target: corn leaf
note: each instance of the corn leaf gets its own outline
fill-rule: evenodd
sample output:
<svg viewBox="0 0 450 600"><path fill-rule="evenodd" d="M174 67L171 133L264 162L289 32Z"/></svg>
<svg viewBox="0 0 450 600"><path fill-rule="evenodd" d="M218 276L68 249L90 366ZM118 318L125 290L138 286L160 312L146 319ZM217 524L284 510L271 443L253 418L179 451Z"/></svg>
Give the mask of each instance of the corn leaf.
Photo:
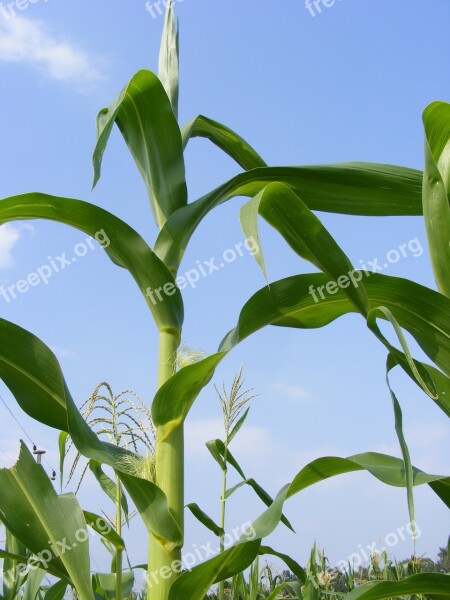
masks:
<svg viewBox="0 0 450 600"><path fill-rule="evenodd" d="M229 128L224 125L205 116L200 115L182 127L181 133L182 135L183 148L185 148L190 140L196 137L200 137L208 139L215 145L239 164L243 169L247 171L255 168L267 166L265 162L249 144L241 137Z"/></svg>
<svg viewBox="0 0 450 600"><path fill-rule="evenodd" d="M81 600L94 600L90 578L89 544L85 542L80 544L79 533L83 532L83 539L88 540L87 526L79 504L73 494L57 496L43 468L35 462L31 454L22 441L19 459L13 468L0 470L0 485L2 492L0 499L0 511L2 515L2 521L6 523L7 527L24 545L41 558L43 551L47 551L48 563L61 573L69 576Z"/></svg>
<svg viewBox="0 0 450 600"><path fill-rule="evenodd" d="M152 210L158 227L162 227L167 219L178 209L187 204L187 191L185 179L185 170L180 130L169 99L163 85L156 75L148 71L142 70L135 75L111 105L100 112L97 118L97 141L93 155L94 177L94 187L100 178L102 160L113 126L117 124L142 176L147 189Z"/></svg>
<svg viewBox="0 0 450 600"><path fill-rule="evenodd" d="M345 163L336 165L299 167L276 167L258 168L239 175L198 200L183 207L166 222L159 235L154 249L156 253L172 272L176 272L182 259L189 240L202 220L212 209L232 198L239 196L254 197L269 184L274 182L283 183L299 196L310 210L365 216L401 216L422 214L422 172L397 166L361 163Z"/></svg>
<svg viewBox="0 0 450 600"><path fill-rule="evenodd" d="M423 115L423 120L425 131L425 166L423 182L423 210L432 264L436 281L440 292L450 297L450 209L449 205L450 191L450 104L442 102L435 102L426 108Z"/></svg>
<svg viewBox="0 0 450 600"><path fill-rule="evenodd" d="M420 573L399 581L374 581L359 586L345 596L345 600L382 600L390 598L421 594L438 598L448 599L450 588L450 576L447 574L433 573Z"/></svg>
<svg viewBox="0 0 450 600"><path fill-rule="evenodd" d="M36 193L31 193L0 200L0 223L26 219L46 219L69 225L101 240L106 253L115 264L128 270L135 280L143 295L159 329L174 331L181 329L183 318L183 303L179 289L175 287L173 276L152 251L140 235L124 222L107 211L86 202ZM148 290L163 289L165 285L173 285L173 293L164 296L164 301L157 302L148 294ZM71 256L68 260L73 261Z"/></svg>

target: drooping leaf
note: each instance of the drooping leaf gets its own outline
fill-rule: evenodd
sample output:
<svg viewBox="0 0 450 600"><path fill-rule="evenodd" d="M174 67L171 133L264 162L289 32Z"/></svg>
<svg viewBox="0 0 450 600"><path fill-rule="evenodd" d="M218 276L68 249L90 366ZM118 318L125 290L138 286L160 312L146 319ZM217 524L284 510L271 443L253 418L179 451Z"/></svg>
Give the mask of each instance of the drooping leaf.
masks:
<svg viewBox="0 0 450 600"><path fill-rule="evenodd" d="M82 511L85 518L87 525L109 542L118 550L125 550L125 543L123 539L114 531L104 518L94 513L87 511Z"/></svg>
<svg viewBox="0 0 450 600"><path fill-rule="evenodd" d="M345 596L345 600L382 600L395 597L402 597L412 595L425 595L428 597L448 599L450 588L450 577L448 574L434 573L420 573L399 581L373 581L362 585L356 588Z"/></svg>
<svg viewBox="0 0 450 600"><path fill-rule="evenodd" d="M425 109L423 116L423 120L425 131L425 167L423 181L423 210L432 264L437 285L442 294L450 297L450 144L450 104L442 102L434 102Z"/></svg>
<svg viewBox="0 0 450 600"><path fill-rule="evenodd" d="M215 145L222 150L240 165L246 171L256 168L267 166L265 162L249 144L241 137L229 128L224 125L205 116L200 115L182 127L181 133L182 135L183 148L185 148L191 139L197 137L207 138Z"/></svg>
<svg viewBox="0 0 450 600"><path fill-rule="evenodd" d="M183 320L183 305L181 295L170 272L152 251L140 235L124 222L107 211L86 202L36 193L31 193L0 200L0 224L16 220L45 219L59 222L81 230L99 241L112 261L130 272L140 289L151 311L159 330L180 331ZM65 252L59 260L63 266L57 264L57 268L66 268L67 259L72 265L76 257L65 257ZM48 264L46 272L49 279L53 272ZM163 300L159 301L157 289ZM44 276L41 271L40 278L45 281Z"/></svg>
<svg viewBox="0 0 450 600"><path fill-rule="evenodd" d="M151 72L143 70L137 73L110 106L100 111L97 120L97 143L93 154L94 176L94 187L99 180L103 155L114 124L118 125L146 185L156 223L161 228L167 219L178 209L187 204L187 192L185 178L185 170L180 130L169 99L161 81Z"/></svg>
<svg viewBox="0 0 450 600"><path fill-rule="evenodd" d="M258 215L260 215L281 234L292 249L303 258L311 262L330 277L335 282L334 287L338 289L338 282L342 282L341 288L364 316L368 313L368 301L362 281L356 282L349 277L356 272L351 262L320 221L294 192L284 184L271 183L241 209L241 223L246 238L256 240L259 252L255 252L255 258L259 263L267 280L267 275L262 252L259 241L258 224Z"/></svg>
<svg viewBox="0 0 450 600"><path fill-rule="evenodd" d="M399 402L394 392L390 383L389 376L390 371L397 363L396 359L391 355L389 355L387 360L386 375L386 380L391 396L393 406L395 421L395 429L399 442L403 458L405 474L405 480L407 491L408 508L409 512L410 522L415 523L414 485L414 473L409 448L403 430L403 413Z"/></svg>
<svg viewBox="0 0 450 600"><path fill-rule="evenodd" d="M206 445L211 454L221 467L222 469L226 469L225 460L225 445L223 441L219 439L215 439L207 442ZM226 462L234 468L243 479L245 479L244 472L235 458L227 447L226 454Z"/></svg>
<svg viewBox="0 0 450 600"><path fill-rule="evenodd" d="M189 204L181 209L169 219L159 234L154 250L161 259L173 272L177 271L190 238L205 216L214 208L232 198L239 196L254 197L269 184L275 182L283 183L299 196L310 210L365 216L385 216L422 215L422 172L410 169L386 165L359 163L346 163L337 165L302 167L272 167L253 169L236 177L194 202Z"/></svg>
<svg viewBox="0 0 450 600"><path fill-rule="evenodd" d="M94 476L107 496L111 499L114 504L116 503L117 495L117 485L103 470L101 464L96 461L91 460L89 463L89 467ZM127 521L128 519L128 505L126 495L123 493L121 493L121 504L122 510Z"/></svg>
<svg viewBox="0 0 450 600"><path fill-rule="evenodd" d="M81 600L94 600L90 578L89 546L86 542L88 535L85 519L74 494L57 495L42 467L36 463L26 447L22 442L19 460L13 468L0 470L0 486L2 490L0 497L0 509L2 520L13 534L42 561L46 555L48 564L52 564L53 570L69 576ZM40 569L46 565L39 564Z"/></svg>
<svg viewBox="0 0 450 600"><path fill-rule="evenodd" d="M304 584L306 581L306 574L304 569L293 559L289 556L283 553L281 553L268 546L261 546L259 553L261 555L271 555L275 556L283 561L288 567L293 574Z"/></svg>
<svg viewBox="0 0 450 600"><path fill-rule="evenodd" d="M128 474L127 465L130 458L140 459L130 452L111 444L101 441L89 427L79 412L66 386L58 361L51 350L37 338L25 330L4 320L0 320L0 376L9 388L19 404L26 413L45 424L70 433L75 446L82 455L88 458L110 466L116 470L148 529L163 544L172 549L181 544L182 536L179 526L169 510L166 494L154 483Z"/></svg>
<svg viewBox="0 0 450 600"><path fill-rule="evenodd" d="M230 577L245 570L254 560L258 554L261 543L259 539L235 545L221 554L201 564L196 566L190 571L183 573L171 586L168 600L203 600L211 586Z"/></svg>
<svg viewBox="0 0 450 600"><path fill-rule="evenodd" d="M330 457L319 458L305 466L294 479L287 494L288 498L315 484L337 475L365 470L385 484L397 487L406 487L406 480L404 464L403 460L382 454L372 452L352 456L348 458ZM440 475L430 475L413 467L413 480L414 486L429 484L443 501L450 508L450 478ZM437 493L434 484L438 482L444 485Z"/></svg>
<svg viewBox="0 0 450 600"><path fill-rule="evenodd" d="M171 104L175 117L178 118L179 82L179 38L178 25L175 17L172 0L168 0L166 10L164 27L159 56L159 61L158 76L166 92Z"/></svg>
<svg viewBox="0 0 450 600"><path fill-rule="evenodd" d="M225 533L223 529L219 526L195 503L191 503L186 505L186 506L199 522L200 522L208 529L213 532L216 536L220 537Z"/></svg>

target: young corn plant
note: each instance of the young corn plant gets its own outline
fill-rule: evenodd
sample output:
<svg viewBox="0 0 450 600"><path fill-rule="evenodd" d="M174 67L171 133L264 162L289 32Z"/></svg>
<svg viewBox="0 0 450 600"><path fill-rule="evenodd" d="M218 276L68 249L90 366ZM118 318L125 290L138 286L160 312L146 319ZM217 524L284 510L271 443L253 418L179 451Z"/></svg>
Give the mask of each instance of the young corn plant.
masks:
<svg viewBox="0 0 450 600"><path fill-rule="evenodd" d="M407 488L409 509L413 513L412 486L426 483L449 507L450 481L446 476L431 476L413 468L403 434L400 405L392 392L402 459L373 453L319 459L301 469L291 482L281 489L267 510L253 524L254 539L243 538L225 552L181 575L181 554L184 536L184 423L195 400L229 352L251 334L268 325L305 329L322 327L347 313L357 313L388 352L387 371L399 365L449 417L450 413L450 218L448 205L450 162L450 106L439 101L425 110L426 154L425 172L385 164L351 163L320 166L270 167L249 144L229 128L203 115L180 127L178 120L178 31L171 0L167 7L158 74L139 70L110 106L101 111L97 120L97 140L93 157L95 184L99 180L103 156L112 130L117 124L144 181L158 234L151 248L137 232L110 212L84 201L32 192L0 201L0 223L26 219L48 219L79 229L92 236L103 228L111 242L104 250L113 262L130 273L144 297L159 332L158 389L150 408L156 431L154 473L133 468L139 458L133 450L105 442L90 428L76 407L55 356L48 347L29 332L8 321L0 319L0 375L23 410L33 418L70 436L78 452L89 460L111 466L142 517L149 538L148 570L159 574L157 585L148 585L150 600L202 600L211 586L244 570L261 554L281 554L261 543L281 521L284 502L310 485L346 472L366 470L384 483ZM264 217L299 257L312 263L319 271L272 282L254 294L241 310L236 327L223 338L216 353L177 369L176 359L183 328L183 300L176 277L190 238L208 213L234 197L248 197L239 214L246 238L257 240L255 257L267 278L258 229L258 216ZM31 552L46 553L39 565L74 587L80 600L94 600L87 544L76 543L80 532L94 525L72 495L57 495L41 467L35 464L24 444L15 468L0 470L0 518ZM388 216L424 215L439 293L404 279L358 271L313 211L377 217ZM206 138L235 160L243 172L195 201L188 198L183 151L193 137ZM448 576L437 573L420 573L400 582L382 582L350 592L349 600L421 593L442 597L448 588ZM402 331L408 331L434 365L413 360ZM390 342L378 326L379 318L390 323L399 343ZM64 539L71 545L71 552L57 552L56 541ZM326 302L315 302L311 291L327 291ZM27 527L15 508L27 513Z"/></svg>

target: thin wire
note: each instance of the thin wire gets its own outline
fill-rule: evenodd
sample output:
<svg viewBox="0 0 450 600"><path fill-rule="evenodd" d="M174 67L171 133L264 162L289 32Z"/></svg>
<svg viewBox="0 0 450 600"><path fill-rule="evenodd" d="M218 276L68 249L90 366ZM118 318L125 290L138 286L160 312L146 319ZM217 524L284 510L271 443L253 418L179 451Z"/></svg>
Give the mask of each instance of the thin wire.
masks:
<svg viewBox="0 0 450 600"><path fill-rule="evenodd" d="M10 457L0 448L0 453L2 453L10 462L14 464L15 461Z"/></svg>
<svg viewBox="0 0 450 600"><path fill-rule="evenodd" d="M37 447L37 444L33 441L19 421L14 414L1 395L0 396L0 400L19 427L28 439L33 446L33 447ZM47 465L52 472L56 472L55 471L46 458L43 457L43 460Z"/></svg>
<svg viewBox="0 0 450 600"><path fill-rule="evenodd" d="M36 445L15 416L12 411L6 403L2 396L0 394L0 399L3 404L14 420L25 435L34 447Z"/></svg>

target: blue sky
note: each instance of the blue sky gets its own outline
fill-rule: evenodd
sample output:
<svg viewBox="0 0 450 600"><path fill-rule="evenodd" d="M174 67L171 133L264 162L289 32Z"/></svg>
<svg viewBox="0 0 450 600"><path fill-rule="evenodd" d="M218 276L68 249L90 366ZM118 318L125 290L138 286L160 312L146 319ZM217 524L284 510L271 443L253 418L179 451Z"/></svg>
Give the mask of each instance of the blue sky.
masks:
<svg viewBox="0 0 450 600"><path fill-rule="evenodd" d="M450 92L448 70L450 6L446 0L340 0L313 17L301 0L205 3L185 0L176 4L181 30L181 76L180 121L185 122L200 113L223 122L243 135L271 165L317 164L353 160L380 162L423 168L422 110L433 100L448 100ZM134 73L144 67L155 71L163 18L153 18L143 1L98 3L39 1L0 19L1 198L32 190L91 201L123 218L152 244L156 234L142 181L117 131L107 148L101 182L93 193L91 162L97 110L109 104ZM356 316L348 316L322 330L304 331L271 328L260 332L237 348L218 369L214 382L229 385L242 363L247 384L258 392L235 452L249 476L254 476L272 495L310 460L323 455L345 456L370 450L399 455L389 394L384 381L385 352ZM128 274L113 266L99 246L50 279L9 302L0 296L1 315L40 336L58 355L74 398L80 405L100 381L108 381L116 392L131 388L149 403L155 391L157 336L146 306ZM280 527L269 543L305 561L315 539L334 564L409 522L404 490L385 488L366 474L354 474L311 488L289 502L286 512L297 531L296 537ZM194 348L210 354L235 323L243 303L265 282L249 253L185 291L186 322L182 341ZM385 271L434 287L421 218L381 219L320 215L324 222L355 264L378 257L384 265L389 252L414 239L424 252L412 251ZM0 283L9 286L64 252L69 255L87 236L60 225L34 221L0 228ZM220 407L212 385L202 393L187 422L187 498L217 517L221 479L203 444L220 433ZM442 413L400 372L392 377L404 410L406 432L415 465L429 472L448 473L450 429ZM198 229L182 264L181 273L243 241L238 217L241 200L235 199L209 216ZM237 166L202 139L190 143L186 156L190 200L237 174ZM449 536L449 513L429 489L418 489L416 496L419 529L418 552L433 555ZM261 226L270 280L310 270L269 227ZM57 433L37 425L17 410L6 388L2 391L33 438L48 451L48 462L57 465ZM262 506L244 490L230 503L230 529L258 516ZM2 450L14 458L20 431L0 404ZM86 508L112 512L89 480L79 497ZM133 564L145 561L145 537L134 523L129 548ZM187 517L187 547L209 541L210 536ZM400 559L412 553L412 541L406 538L391 550ZM96 561L104 568L108 558L96 554ZM2 454L0 465L10 464Z"/></svg>

